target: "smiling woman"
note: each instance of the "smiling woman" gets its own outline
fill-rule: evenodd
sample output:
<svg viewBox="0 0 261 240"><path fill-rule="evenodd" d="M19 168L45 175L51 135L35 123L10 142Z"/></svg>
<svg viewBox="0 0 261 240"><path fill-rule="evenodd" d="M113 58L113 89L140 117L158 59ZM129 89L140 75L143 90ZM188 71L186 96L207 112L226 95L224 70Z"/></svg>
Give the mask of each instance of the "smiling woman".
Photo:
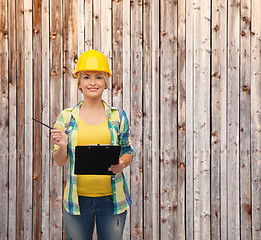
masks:
<svg viewBox="0 0 261 240"><path fill-rule="evenodd" d="M122 239L127 210L131 203L129 191L123 173L123 169L131 164L132 159L135 154L131 144L129 126L127 117L125 111L110 106L102 100L102 95L104 91L108 86L108 79L111 75L107 59L103 54L95 50L91 50L82 54L79 58L76 69L73 73L74 77L78 79L78 87L83 94L84 100L72 108L63 110L59 115L52 131L52 141L55 145L52 153L52 157L59 166L63 166L69 160L69 168L68 179L64 193L64 214L67 239L92 239L94 227L94 221L96 221L98 239ZM116 175L75 175L74 170L75 147L83 145L94 145L92 144L109 145L121 145L121 151L120 158L118 164L110 166L108 170Z"/></svg>

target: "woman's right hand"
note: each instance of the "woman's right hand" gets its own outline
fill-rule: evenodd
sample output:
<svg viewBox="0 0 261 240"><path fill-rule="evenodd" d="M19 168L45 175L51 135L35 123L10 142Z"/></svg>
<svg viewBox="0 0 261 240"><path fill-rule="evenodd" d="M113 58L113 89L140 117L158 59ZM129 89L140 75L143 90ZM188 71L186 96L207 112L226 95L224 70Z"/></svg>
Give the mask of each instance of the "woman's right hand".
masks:
<svg viewBox="0 0 261 240"><path fill-rule="evenodd" d="M55 127L52 131L51 129L51 139L52 143L58 145L60 147L65 147L63 148L67 147L67 138L66 134L62 131L56 128Z"/></svg>

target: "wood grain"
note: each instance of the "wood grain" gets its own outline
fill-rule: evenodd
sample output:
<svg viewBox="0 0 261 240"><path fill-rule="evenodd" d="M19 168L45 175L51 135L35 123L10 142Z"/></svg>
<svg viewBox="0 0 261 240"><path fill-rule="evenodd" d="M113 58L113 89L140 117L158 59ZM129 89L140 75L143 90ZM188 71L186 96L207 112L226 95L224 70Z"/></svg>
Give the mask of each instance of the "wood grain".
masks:
<svg viewBox="0 0 261 240"><path fill-rule="evenodd" d="M0 184L1 198L0 198L2 205L0 212L1 217L3 220L1 221L0 228L1 238L7 239L8 233L8 159L9 155L8 151L9 143L8 139L9 137L9 128L8 117L9 113L8 108L9 104L8 79L8 30L7 17L8 19L7 2L3 0L0 3L1 8L0 19L0 57L1 55L0 62L0 85L1 89L0 104L0 109L1 113L0 118L0 132L2 139L1 148L0 146L1 156L1 161L3 166L0 171Z"/></svg>
<svg viewBox="0 0 261 240"><path fill-rule="evenodd" d="M228 203L228 239L234 238L235 240L240 239L240 216L239 187L239 117L239 39L240 7L240 1L237 0L233 1L228 1L228 67L227 100L227 150L228 148L227 156L229 160L227 163L228 169L227 167Z"/></svg>
<svg viewBox="0 0 261 240"><path fill-rule="evenodd" d="M37 119L41 121L42 119L42 97L41 93L42 91L42 79L41 81L42 73L42 49L41 42L42 44L41 29L41 12L42 8L41 1L33 0L33 49L33 66L34 64L33 73L33 116ZM33 127L33 190L33 239L41 239L41 209L42 201L41 203L42 187L42 153L42 149L41 145L42 139L41 125L36 123L35 123Z"/></svg>
<svg viewBox="0 0 261 240"><path fill-rule="evenodd" d="M62 0L56 1L52 0L50 3L50 49L51 49L50 56L50 70L51 76L50 81L50 113L51 125L53 126L59 114L63 108L63 65L62 60L63 56L62 47L62 33L63 29L62 20ZM62 191L62 169L54 161L50 161L50 217L50 239L62 239L62 198L63 200Z"/></svg>
<svg viewBox="0 0 261 240"><path fill-rule="evenodd" d="M123 239L150 239L154 240L181 239L261 239L261 233L260 142L261 68L260 42L261 28L261 4L259 0L192 0L157 1L147 0L116 0L110 1L76 0L60 1L38 0L0 0L0 79L1 93L0 104L1 164L0 182L1 198L0 239L66 239L62 210L63 190L68 177L67 167L59 168L50 158L51 147L49 129L31 122L32 116L52 126L61 110L76 104L84 96L77 89L77 81L72 78L71 72L76 66L78 57L85 51L94 48L104 53L114 74L103 97L108 103L124 109L129 119L133 145L136 155L131 166L124 170L133 203L128 212Z"/></svg>
<svg viewBox="0 0 261 240"><path fill-rule="evenodd" d="M239 109L240 115L239 117L240 121L240 125L239 127L240 131L239 135L240 149L240 161L239 165L240 173L240 234L241 239L251 239L251 171L251 108L249 107L251 104L251 96L250 92L251 84L251 61L250 57L251 51L250 45L251 29L250 23L251 13L251 1L247 0L241 0L240 18L240 30L241 34L240 39L240 91L240 104Z"/></svg>
<svg viewBox="0 0 261 240"><path fill-rule="evenodd" d="M24 95L25 84L24 75L24 57L25 59L24 52L24 21L23 0L17 0L17 6L16 10L17 20L17 131L17 190L17 194L16 198L20 200L17 203L17 208L16 210L17 218L16 237L22 239L24 238L24 194L25 184L19 184L24 182L25 148L24 149L25 133L25 114L24 110L25 106Z"/></svg>
<svg viewBox="0 0 261 240"><path fill-rule="evenodd" d="M136 152L135 160L131 165L131 195L135 196L132 200L132 206L130 210L131 217L135 215L135 218L131 218L131 239L144 239L143 218L143 153L142 149L143 144L142 125L143 120L142 103L142 91L143 93L142 84L142 60L143 56L142 47L142 2L137 0L131 2L130 10L131 26L130 24L131 42L131 53L130 57L131 75L130 82L131 80L131 112L130 116L131 130L133 142L133 146Z"/></svg>
<svg viewBox="0 0 261 240"><path fill-rule="evenodd" d="M50 20L49 21L50 13L50 9L49 0L42 0L42 14L41 18L42 24L42 77L42 121L50 126L50 91L49 93L50 85L50 66L49 68L50 60L50 54L49 49L50 47L49 38L50 40L49 29L44 26L49 26ZM50 133L48 128L42 127L42 201L41 224L41 239L46 240L50 239L50 152L49 139Z"/></svg>
<svg viewBox="0 0 261 240"><path fill-rule="evenodd" d="M251 209L252 213L252 239L256 240L261 238L261 197L261 184L260 186L261 178L261 155L260 151L261 147L261 106L261 52L260 37L261 39L261 15L259 14L261 10L261 5L260 1L252 1L251 12L252 12L251 19L251 171L252 195L251 193L252 201Z"/></svg>
<svg viewBox="0 0 261 240"><path fill-rule="evenodd" d="M178 232L177 224L178 190L177 188L178 184L178 176L177 135L178 130L177 123L178 122L177 115L177 103L178 99L177 88L177 21L177 1L168 1L170 2L161 1L161 18L160 41L161 45L160 54L161 58L160 65L160 143L160 177L161 175L160 184L160 228L161 230L160 239L173 239L177 238Z"/></svg>
<svg viewBox="0 0 261 240"><path fill-rule="evenodd" d="M9 173L8 171L9 177L8 181L9 183L9 196L8 203L9 201L8 218L8 236L11 240L16 238L16 197L17 191L16 193L17 167L16 159L17 133L17 101L16 97L17 81L16 83L17 75L17 69L16 62L17 64L16 45L16 38L17 40L16 31L16 24L15 19L16 13L15 4L15 0L11 1L8 1L8 6L9 38L9 50L8 48L9 56L9 72L8 76L9 86Z"/></svg>

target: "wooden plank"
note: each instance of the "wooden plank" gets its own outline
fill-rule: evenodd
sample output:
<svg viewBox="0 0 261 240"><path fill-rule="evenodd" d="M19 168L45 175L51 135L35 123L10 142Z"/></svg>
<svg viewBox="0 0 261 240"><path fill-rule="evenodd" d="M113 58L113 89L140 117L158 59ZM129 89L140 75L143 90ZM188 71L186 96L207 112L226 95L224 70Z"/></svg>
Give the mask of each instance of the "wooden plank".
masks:
<svg viewBox="0 0 261 240"><path fill-rule="evenodd" d="M143 91L143 97L145 100L143 103L143 162L144 167L143 170L144 180L143 184L144 192L143 199L144 213L144 239L152 239L152 219L153 221L152 210L152 186L153 188L152 181L152 107L155 107L151 105L152 99L152 78L151 39L151 1L146 0L143 4L143 55Z"/></svg>
<svg viewBox="0 0 261 240"><path fill-rule="evenodd" d="M261 1L252 1L251 12L251 164L252 204L252 239L256 240L261 238L261 197L260 199L261 193L261 152L260 153L261 146L261 84L261 40L261 14L260 16L261 8Z"/></svg>
<svg viewBox="0 0 261 240"><path fill-rule="evenodd" d="M239 29L240 17L239 13L240 1L238 0L233 1L229 0L228 3L228 81L227 90L228 94L227 117L227 126L228 130L227 134L228 164L227 174L228 193L228 239L240 239L240 213L239 190L239 121Z"/></svg>
<svg viewBox="0 0 261 240"><path fill-rule="evenodd" d="M161 118L160 123L160 178L160 219L161 223L160 227L161 231L160 239L176 239L178 235L177 222L178 191L177 186L178 182L177 177L178 173L177 152L177 97L177 44L177 1L173 2L161 1L161 34L160 39L161 43L160 88L160 114Z"/></svg>
<svg viewBox="0 0 261 240"><path fill-rule="evenodd" d="M92 18L93 24L93 44L93 48L98 51L100 51L101 45L101 20L100 20L102 16L101 15L101 11L100 13L101 7L101 0L95 0L97 1L93 1L93 20Z"/></svg>
<svg viewBox="0 0 261 240"><path fill-rule="evenodd" d="M50 46L49 43L50 39L49 34L49 28L45 27L49 25L49 16L50 18L49 9L50 11L49 4L49 0L43 0L42 3L42 28L41 33L42 31L42 121L50 125L49 120L50 122L50 95L49 88L50 90L49 75L50 71L49 62L49 55L50 57L49 50ZM50 240L50 224L49 226L50 218L50 199L49 195L50 185L50 168L49 170L50 164L50 152L49 141L50 131L46 127L42 127L42 202L41 225L41 239L46 240Z"/></svg>
<svg viewBox="0 0 261 240"><path fill-rule="evenodd" d="M63 82L62 53L62 31L63 27L62 20L62 0L58 1L50 1L50 9L51 13L50 24L51 27L50 32L51 46L50 44L51 54L51 63L50 67L51 77L51 124L54 125L57 117L61 111L63 107ZM63 200L62 191L62 170L53 160L50 164L50 239L62 239L62 198Z"/></svg>
<svg viewBox="0 0 261 240"><path fill-rule="evenodd" d="M123 89L122 82L122 74L123 70L122 59L122 40L123 20L123 16L122 18L123 10L123 1L119 0L121 1L115 0L117 1L113 1L113 16L112 21L113 19L112 26L113 46L112 50L113 60L113 65L112 87L113 101L113 105L116 107L122 108L122 87Z"/></svg>
<svg viewBox="0 0 261 240"><path fill-rule="evenodd" d="M159 19L160 13L159 1L151 1L151 33L152 38L151 45L151 62L152 70L151 69L152 82L152 142L152 195L151 193L152 199L152 237L151 239L155 240L159 239L160 235L160 189L160 177L159 173L160 161L160 148L159 150L160 143L159 136L160 138L159 129L159 117L160 87L159 78L160 80L159 72L160 66L159 57L160 53L159 49L160 43L159 39L160 31L159 21L152 21L154 19Z"/></svg>
<svg viewBox="0 0 261 240"><path fill-rule="evenodd" d="M9 148L8 139L9 135L8 110L8 99L9 95L8 88L8 30L7 19L8 17L7 2L2 0L0 2L1 9L0 18L0 57L0 84L1 88L0 105L0 109L1 113L0 118L0 123L1 145L0 149L1 153L1 159L2 166L0 172L0 178L1 204L0 213L1 217L0 228L0 238L7 239L8 235L8 154L8 146Z"/></svg>
<svg viewBox="0 0 261 240"><path fill-rule="evenodd" d="M91 33L93 32L88 30L90 29L86 29L86 26L90 26L91 30L92 28L92 23L91 25L92 17L92 0L78 0L77 3L78 8L77 15L77 28L78 48L78 56L76 60L75 58L75 68L76 66L77 60L81 54L85 51L89 50L88 46L90 45L89 39L91 39L91 45L92 43L92 36ZM83 95L79 89L78 92L78 99L77 101L79 102L83 100Z"/></svg>
<svg viewBox="0 0 261 240"><path fill-rule="evenodd" d="M33 111L33 78L32 74L33 70L33 61L32 57L33 53L32 32L32 0L27 0L29 1L24 2L24 35L25 33L24 42L24 54L25 58L24 67L25 71L24 75L25 79L25 89L24 87L25 95L25 131L26 135L25 142L25 161L24 168L25 172L24 177L25 177L24 184L25 184L24 193L25 202L24 203L24 239L33 239L33 214L32 210L33 206L32 200L33 194L33 163L32 159L33 153L33 125L32 121Z"/></svg>
<svg viewBox="0 0 261 240"><path fill-rule="evenodd" d="M83 4L83 0L79 0L81 1L78 1L80 5L78 6L83 8L84 9L83 5L84 7L85 5L85 15L81 13L81 14L84 18L84 22L83 27L84 31L85 35L80 34L80 36L78 32L78 39L79 39L78 43L82 41L84 41L84 47L83 49L79 47L78 48L78 55L79 55L83 52L92 49L93 45L93 30L92 26L93 20L93 1L91 0L84 0L84 5ZM78 27L79 29L82 29L82 27L80 28L79 27L82 25L78 25Z"/></svg>
<svg viewBox="0 0 261 240"><path fill-rule="evenodd" d="M77 58L77 30L76 32L77 26L77 5L75 0L70 0L65 2L63 6L64 24L63 34L64 38L64 52L63 56L64 62L63 70L64 82L64 107L67 108L74 106L77 102L77 91L78 87L77 84L77 80L73 79L72 73L76 66L75 61Z"/></svg>
<svg viewBox="0 0 261 240"><path fill-rule="evenodd" d="M225 239L227 219L226 206L227 201L226 190L226 157L224 157L225 152L226 132L226 64L226 4L224 0L220 0L212 2L212 61L211 84L211 95L212 99L211 112L212 117L211 122L212 126L211 131L211 211L212 215L211 220L211 238L216 239L220 239L221 235ZM221 233L223 228L223 236Z"/></svg>
<svg viewBox="0 0 261 240"><path fill-rule="evenodd" d="M86 12L86 15L85 12L87 10L85 10L90 4L91 0L86 1L84 0L78 0L77 3L77 8L78 6L77 13L77 27L78 53L79 55L83 53L85 49L86 42L84 40L85 33L87 35L85 32L85 23L89 23L87 21L87 16L89 20L90 19L92 18L91 12ZM88 33L89 35L89 32Z"/></svg>
<svg viewBox="0 0 261 240"><path fill-rule="evenodd" d="M15 0L11 0L13 1L8 1L8 6L9 38L9 50L8 48L9 56L9 73L8 77L9 81L9 114L9 131L9 183L9 198L8 221L8 239L16 239L16 182L17 178L16 169L16 142L17 136L16 132L17 130L16 125L16 121L17 117L16 112L17 103L16 98L16 86L17 88L16 81L17 77L16 64L17 59L16 58L16 21L15 23L16 15Z"/></svg>
<svg viewBox="0 0 261 240"><path fill-rule="evenodd" d="M64 27L63 31L64 40L63 38L64 44L64 51L63 56L64 62L63 66L64 88L64 108L67 108L75 106L77 102L77 92L78 88L77 84L77 80L72 77L72 73L76 66L75 61L77 58L77 44L78 46L77 37L77 5L75 0L64 1L63 7L63 11ZM63 193L68 179L68 173L69 163L67 162L63 168ZM65 227L63 223L63 239L67 238L66 237Z"/></svg>
<svg viewBox="0 0 261 240"><path fill-rule="evenodd" d="M143 199L143 164L142 143L143 145L142 136L142 124L143 120L142 107L142 41L142 2L137 0L131 2L130 17L131 15L131 61L130 59L131 69L131 114L130 118L133 142L133 146L136 152L136 157L131 166L131 194L136 197L132 198L131 219L131 239L143 239L143 206L141 206Z"/></svg>
<svg viewBox="0 0 261 240"><path fill-rule="evenodd" d="M210 239L210 150L210 141L209 137L210 127L210 51L210 1L199 1L194 6L195 15L194 46L194 91L194 239Z"/></svg>
<svg viewBox="0 0 261 240"><path fill-rule="evenodd" d="M42 93L41 95L42 87L42 83L41 79L42 75L42 64L41 45L42 41L41 34L41 1L33 0L33 67L33 104L32 102L34 115L33 116L41 121L42 109ZM42 140L41 125L35 122L33 132L33 239L41 239L41 206L42 184L42 151Z"/></svg>
<svg viewBox="0 0 261 240"><path fill-rule="evenodd" d="M112 39L111 41L112 35L112 29L111 31L112 25L111 27L112 21L112 6L111 1L102 1L101 14L101 52L104 53L109 63L109 66L111 70L112 68ZM109 81L108 88L103 94L103 99L109 104L113 103L112 102L111 85L111 78L110 77ZM121 77L122 79L122 74Z"/></svg>
<svg viewBox="0 0 261 240"><path fill-rule="evenodd" d="M221 0L216 2L212 5L213 7L212 18L214 15L212 27L213 27L212 36L212 46L217 46L212 49L212 83L217 76L220 83L219 86L217 81L212 90L212 99L218 96L219 100L215 100L217 105L220 100L220 113L216 110L212 109L212 114L221 114L219 116L213 115L212 120L212 140L216 148L215 140L220 141L220 153L216 152L215 151L215 155L220 154L220 192L221 196L220 203L220 235L217 239L227 239L227 220L228 222L227 213L227 144L227 97L227 27L227 0ZM217 227L215 230L214 224L219 224L216 222L211 225L211 237L216 238L218 234ZM217 208L218 209L216 201L211 207L215 217L217 216L215 212ZM220 94L214 92L217 87L219 87ZM216 137L214 132L218 130L218 126L220 130ZM220 123L213 117L220 118ZM216 196L211 195L211 202L214 196ZM216 124L220 124L219 126Z"/></svg>
<svg viewBox="0 0 261 240"><path fill-rule="evenodd" d="M24 152L25 150L24 146L25 136L25 131L24 124L25 126L24 111L25 107L24 94L25 81L24 80L24 57L25 59L24 52L24 21L23 0L17 0L16 4L17 28L17 118L18 116L17 123L17 183L17 199L19 199L19 202L17 202L16 211L17 221L16 232L16 236L19 240L24 238L24 191L25 187L23 183L24 183L24 174L25 162L24 164L25 156Z"/></svg>
<svg viewBox="0 0 261 240"><path fill-rule="evenodd" d="M186 239L193 239L194 229L194 184L193 180L194 156L194 132L194 115L193 111L194 101L194 67L193 69L194 61L194 53L193 49L194 45L194 17L193 4L187 4L186 7L186 165L185 163L186 169Z"/></svg>
<svg viewBox="0 0 261 240"><path fill-rule="evenodd" d="M251 149L250 141L251 137L251 108L248 107L251 105L251 97L250 92L251 80L250 49L250 27L251 12L250 14L251 0L241 0L241 13L240 22L241 26L240 49L240 114L240 133L239 137L240 147L240 200L240 239L251 239L251 171L251 159L250 155Z"/></svg>
<svg viewBox="0 0 261 240"><path fill-rule="evenodd" d="M186 125L186 118L185 114L186 110L186 74L185 70L186 58L186 24L186 17L185 0L179 0L178 3L178 39L178 67L177 71L178 83L177 89L178 95L178 138L177 136L178 146L178 184L177 188L178 193L177 214L177 227L178 231L177 234L177 239L185 239L185 177L185 173L186 147L185 143L186 143L185 129Z"/></svg>
<svg viewBox="0 0 261 240"><path fill-rule="evenodd" d="M123 103L122 103L124 111L125 111L129 119L129 123L130 123L130 119L131 99L131 92L130 73L131 69L130 62L130 51L131 53L130 44L130 5L129 1L123 1L123 25L122 42L123 48L122 52L123 70L122 76L123 88ZM131 215L130 217L130 212L128 209L128 213L126 219L123 237L124 240L129 240L130 238L130 223ZM130 178L130 171L131 167L128 167L128 168L124 170L125 178L127 182L129 189L131 185ZM134 198L133 194L130 198ZM134 161L137 159L135 158L132 160Z"/></svg>
<svg viewBox="0 0 261 240"><path fill-rule="evenodd" d="M211 130L211 214L212 212L211 221L211 237L214 239L220 239L220 199L221 195L219 185L220 187L220 171L221 138L221 102L220 100L222 91L220 78L221 80L220 62L221 58L220 54L221 46L221 38L223 42L226 39L222 39L220 31L221 26L221 22L220 0L213 2L212 9L212 45L213 47L212 52L212 56L211 89L211 118L212 116L211 125L212 123Z"/></svg>

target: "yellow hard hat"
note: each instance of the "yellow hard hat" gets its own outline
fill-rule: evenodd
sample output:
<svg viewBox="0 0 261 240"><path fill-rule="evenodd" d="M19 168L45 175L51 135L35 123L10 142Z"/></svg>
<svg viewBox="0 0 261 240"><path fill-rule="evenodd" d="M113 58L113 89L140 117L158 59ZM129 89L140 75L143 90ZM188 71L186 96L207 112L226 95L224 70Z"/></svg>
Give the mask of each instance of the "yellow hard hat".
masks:
<svg viewBox="0 0 261 240"><path fill-rule="evenodd" d="M108 73L109 77L111 77L112 73L113 72L109 69L109 65L106 57L104 54L93 49L91 50L90 50L81 54L78 60L76 69L73 71L73 75L76 79L78 76L79 72L84 71L93 71L104 72Z"/></svg>

